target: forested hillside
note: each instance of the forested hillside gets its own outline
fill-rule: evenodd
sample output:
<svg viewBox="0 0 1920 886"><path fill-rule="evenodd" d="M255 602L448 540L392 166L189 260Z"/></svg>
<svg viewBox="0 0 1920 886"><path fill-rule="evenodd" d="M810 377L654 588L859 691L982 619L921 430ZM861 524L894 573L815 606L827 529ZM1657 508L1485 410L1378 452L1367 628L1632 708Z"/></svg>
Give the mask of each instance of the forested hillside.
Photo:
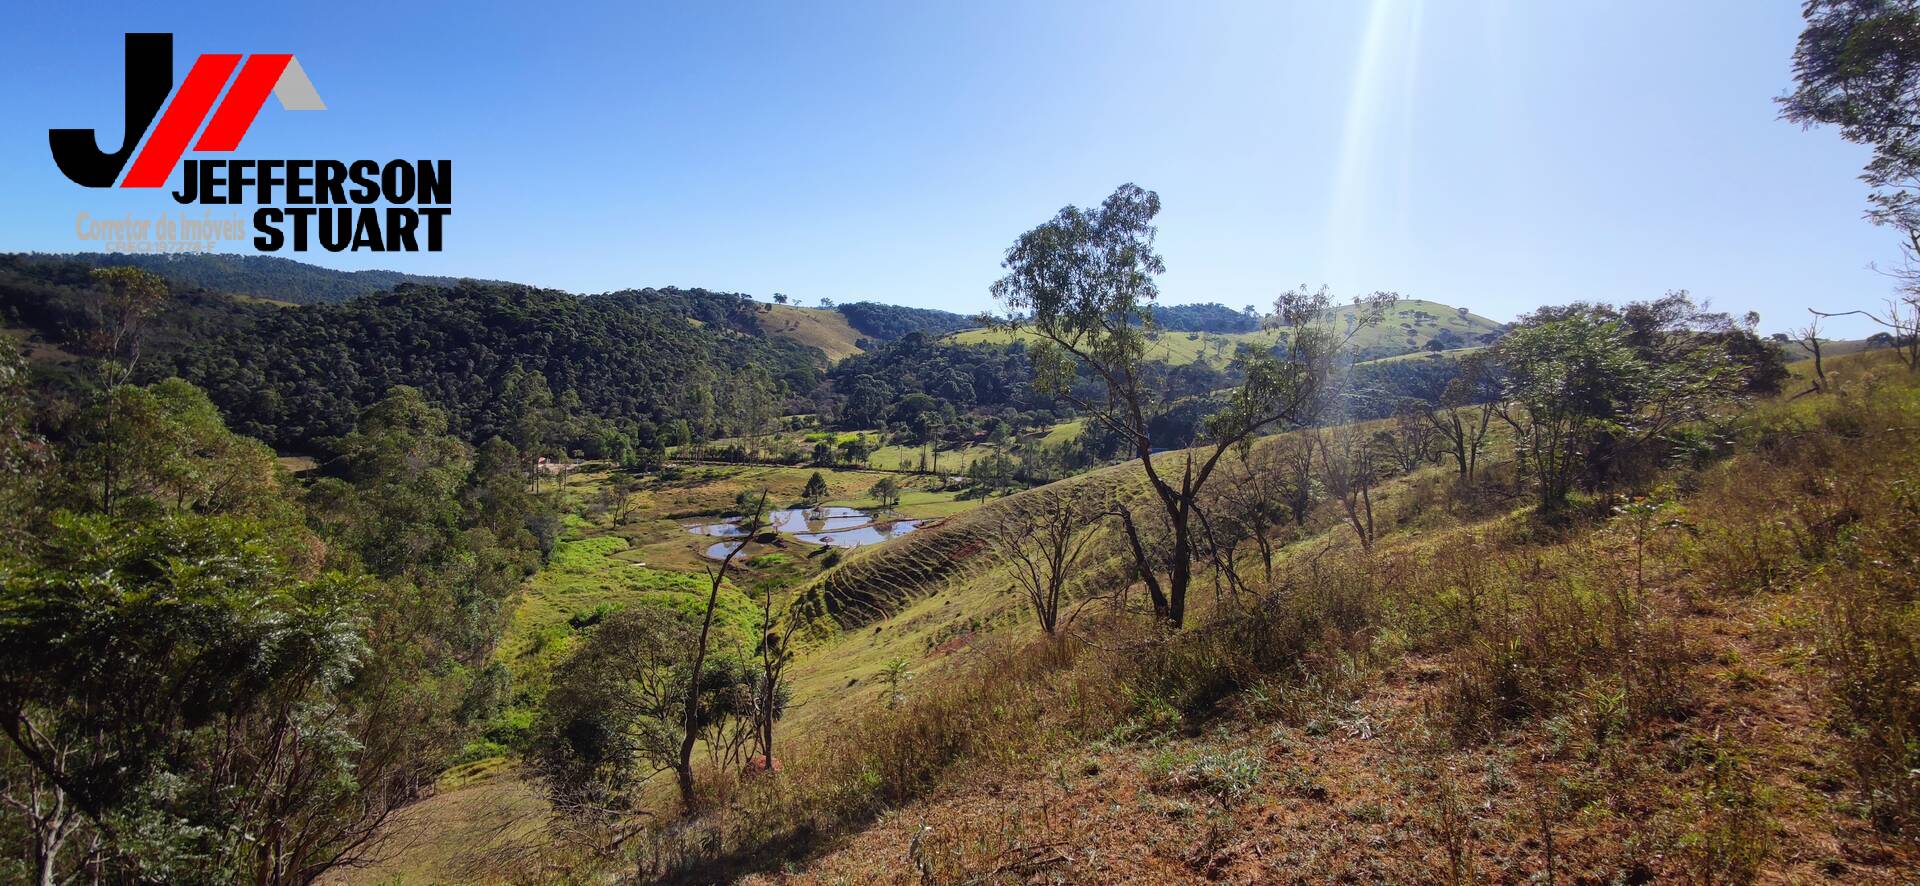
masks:
<svg viewBox="0 0 1920 886"><path fill-rule="evenodd" d="M498 435L556 455L575 448L606 455L663 445L655 427L684 419L681 435L729 432L742 421L728 409L752 400L760 412L777 412L781 391L811 391L826 360L819 352L786 337L762 334L758 305L740 296L697 290L641 290L586 296L507 285L470 282L451 287L403 284L396 290L337 303L284 307L198 290L167 294L140 323L143 379L177 375L205 388L234 428L285 450L312 451L321 440L347 433L357 415L397 384L415 387L448 412L453 431L476 444ZM97 334L110 309L86 265L8 256L0 265L0 319L78 354L102 354Z"/></svg>
<svg viewBox="0 0 1920 886"><path fill-rule="evenodd" d="M806 391L817 375L820 356L785 339L759 336L754 305L740 298L697 290L644 290L583 297L548 290L482 285L445 288L404 285L393 293L258 315L251 331L196 343L173 355L166 369L205 386L240 429L280 446L300 447L343 432L354 415L396 383L417 387L449 411L456 431L478 442L499 434L514 440L514 423L546 410L607 422L643 448L653 443L650 427L684 417L709 431L748 385L771 397L778 386Z"/></svg>
<svg viewBox="0 0 1920 886"><path fill-rule="evenodd" d="M1161 328L1171 331L1183 331L1225 333L1251 332L1259 328L1262 314L1254 305L1239 312L1216 303L1205 304L1155 305L1151 312L1154 323Z"/></svg>
<svg viewBox="0 0 1920 886"><path fill-rule="evenodd" d="M895 341L915 332L933 336L937 336L979 325L975 319L951 312L870 302L841 303L837 309L857 331L878 342Z"/></svg>

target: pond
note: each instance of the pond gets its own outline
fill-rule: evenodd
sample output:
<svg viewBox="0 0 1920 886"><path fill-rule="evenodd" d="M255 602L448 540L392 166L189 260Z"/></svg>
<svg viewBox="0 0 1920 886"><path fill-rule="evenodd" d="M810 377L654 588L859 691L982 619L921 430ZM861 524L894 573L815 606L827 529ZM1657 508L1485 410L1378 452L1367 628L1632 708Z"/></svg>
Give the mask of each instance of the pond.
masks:
<svg viewBox="0 0 1920 886"><path fill-rule="evenodd" d="M731 554L733 549L744 546L744 542L721 542L710 546L703 553L707 558L715 560L723 560Z"/></svg>
<svg viewBox="0 0 1920 886"><path fill-rule="evenodd" d="M912 532L919 527L920 520L898 520L887 523L874 523L833 532L798 534L793 537L803 542L848 548L877 543Z"/></svg>
<svg viewBox="0 0 1920 886"><path fill-rule="evenodd" d="M768 512L768 529L784 534L804 543L844 548L874 544L916 531L923 521L910 519L878 520L871 513L854 508L839 506L822 506L813 508L780 509ZM745 535L745 530L734 521L686 526L690 533L712 537L733 539ZM704 555L710 559L724 559L738 542L721 542L705 548Z"/></svg>

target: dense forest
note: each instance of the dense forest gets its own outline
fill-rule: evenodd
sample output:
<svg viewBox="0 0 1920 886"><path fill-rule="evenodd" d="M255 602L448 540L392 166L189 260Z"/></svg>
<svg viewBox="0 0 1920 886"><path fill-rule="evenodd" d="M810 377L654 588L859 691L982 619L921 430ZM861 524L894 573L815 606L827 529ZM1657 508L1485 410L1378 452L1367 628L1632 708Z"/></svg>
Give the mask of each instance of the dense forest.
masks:
<svg viewBox="0 0 1920 886"><path fill-rule="evenodd" d="M976 326L978 322L973 318L951 312L870 302L840 303L836 308L853 328L872 340L882 342L899 340L914 332L934 337Z"/></svg>
<svg viewBox="0 0 1920 886"><path fill-rule="evenodd" d="M124 336L113 357L88 364L84 389L63 393L37 385L16 347L0 347L0 513L8 537L0 555L0 727L10 739L0 750L0 796L10 811L0 831L26 849L0 868L8 880L56 883L79 871L104 882L306 882L360 849L394 810L422 794L504 690L488 663L509 595L540 565L560 526L550 498L531 489L522 455L500 439L476 449L448 432L448 417L416 390L396 386L359 413L330 445L325 472L295 483L264 444L229 431L206 393L178 378L142 385L125 382L138 349ZM147 303L160 288L122 277L116 291Z"/></svg>
<svg viewBox="0 0 1920 886"><path fill-rule="evenodd" d="M838 425L854 429L880 427L889 422L907 423L926 409L904 398L915 394L943 405L951 412L987 414L1041 410L1052 416L1053 399L1035 396L1028 381L1031 372L1020 346L946 346L916 331L896 341L839 362L828 371L824 391Z"/></svg>
<svg viewBox="0 0 1920 886"><path fill-rule="evenodd" d="M481 285L442 288L405 285L392 293L261 315L250 332L196 344L172 356L168 370L206 386L242 431L283 446L300 447L343 432L356 413L397 383L416 387L449 410L456 431L476 442L505 432L525 410L550 408L615 424L631 438L641 426L685 417L712 432L742 373L755 373L787 388L807 390L817 373L820 356L785 340L753 334L752 304L740 298L697 290L647 290L583 297L547 290Z"/></svg>
<svg viewBox="0 0 1920 886"><path fill-rule="evenodd" d="M1252 332L1260 327L1262 313L1252 305L1237 311L1216 303L1153 305L1150 314L1156 326L1169 331L1185 331L1225 333Z"/></svg>
<svg viewBox="0 0 1920 886"><path fill-rule="evenodd" d="M415 387L448 412L453 431L475 445L500 434L548 455L581 448L597 456L613 450L657 445L655 427L685 419L682 435L704 436L745 430L731 410L746 399L776 401L780 391L811 391L824 361L818 353L782 338L761 336L753 319L756 307L744 297L698 290L637 290L585 297L515 286L466 282L454 287L402 284L397 290L338 303L285 308L195 290L170 299L152 316L141 378L181 377L205 388L235 429L285 450L308 451L352 429L356 416L397 384ZM80 264L13 259L0 266L0 317L80 354L98 351L89 336L100 318L88 269ZM538 433L526 429L530 420L544 426Z"/></svg>

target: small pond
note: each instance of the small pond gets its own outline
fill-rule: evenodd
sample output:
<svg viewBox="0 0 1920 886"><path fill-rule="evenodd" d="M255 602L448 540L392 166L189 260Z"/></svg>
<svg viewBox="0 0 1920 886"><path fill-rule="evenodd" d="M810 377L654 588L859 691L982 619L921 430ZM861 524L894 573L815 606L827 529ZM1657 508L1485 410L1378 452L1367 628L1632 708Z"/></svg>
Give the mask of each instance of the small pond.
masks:
<svg viewBox="0 0 1920 886"><path fill-rule="evenodd" d="M920 520L898 520L890 523L875 523L832 532L796 534L795 538L803 542L847 548L877 543L912 532L919 527Z"/></svg>
<svg viewBox="0 0 1920 886"><path fill-rule="evenodd" d="M721 542L710 546L703 552L707 558L715 560L723 560L732 553L732 550L745 545L741 542Z"/></svg>
<svg viewBox="0 0 1920 886"><path fill-rule="evenodd" d="M868 512L844 506L824 506L813 508L780 509L768 512L768 529L784 534L804 543L844 548L873 544L913 532L923 521L910 519L878 520ZM686 526L690 533L712 537L733 539L745 535L745 530L734 521ZM738 542L721 542L705 548L704 555L710 559L724 559Z"/></svg>

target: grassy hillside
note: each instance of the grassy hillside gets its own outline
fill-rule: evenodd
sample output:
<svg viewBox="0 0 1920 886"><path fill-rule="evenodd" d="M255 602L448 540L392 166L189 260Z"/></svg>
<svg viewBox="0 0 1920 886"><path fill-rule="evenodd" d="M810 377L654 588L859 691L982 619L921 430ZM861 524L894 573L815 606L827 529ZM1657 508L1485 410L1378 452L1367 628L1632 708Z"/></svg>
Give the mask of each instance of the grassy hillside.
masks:
<svg viewBox="0 0 1920 886"><path fill-rule="evenodd" d="M1171 637L1149 631L1118 534L1105 529L1084 572L1090 586L1123 591L1092 605L1072 642L1041 642L1009 572L985 545L988 533L1030 511L1036 497L1074 488L1112 502L1141 492L1138 467L1124 464L1009 497L961 503L923 531L849 554L829 569L797 550L748 568L738 586L774 577L810 624L790 676L796 702L780 725L785 775L764 783L707 773L725 803L649 837L653 862L701 883L783 868L779 882L1193 881L1525 879L1549 868L1572 881L1899 881L1920 856L1912 841L1890 835L1900 780L1899 687L1920 679L1920 660L1900 652L1920 530L1903 479L1920 469L1920 437L1863 429L1920 427L1920 382L1883 354L1839 358L1837 391L1762 403L1729 426L1734 445L1616 498L1588 497L1568 524L1536 521L1500 428L1478 478L1464 486L1442 465L1387 477L1372 493L1378 538L1363 546L1337 500L1322 500L1299 526L1282 520L1271 577L1247 549L1236 560L1246 586L1197 581L1194 624ZM604 599L644 604L696 570L699 544L680 524L723 510L737 491L763 487L794 496L810 468L714 468L656 484L634 516L578 519L551 567L530 585L509 637L571 642L565 615ZM517 773L501 759L453 772L442 795L408 812L411 827L461 833L490 852L457 857L435 843L363 878L520 880L564 852ZM871 473L831 473L835 500L860 505ZM1262 439L1255 455L1302 445L1298 433ZM584 501L606 482L591 473L574 479ZM495 806L506 819L491 832L474 826ZM524 657L532 642L510 638L501 655ZM1305 433L1370 435L1374 425Z"/></svg>
<svg viewBox="0 0 1920 886"><path fill-rule="evenodd" d="M740 493L767 490L775 507L794 505L814 469L761 466L697 466L648 482L633 492L630 510L618 514L605 508L604 494L616 476L598 466L565 477L566 496L574 510L547 566L526 583L512 603L507 628L494 657L510 674L512 701L488 740L470 745L459 763L441 776L439 793L405 810L385 833L381 863L332 877L329 881L354 883L492 881L502 867L516 865L554 845L546 802L520 771L511 743L533 722L553 668L576 647L598 613L631 606L663 606L686 611L704 606L708 580L700 551L716 540L689 532L687 526L722 519ZM872 679L892 657L923 655L928 633L902 630L862 648L861 639L827 630L814 634L794 670L794 703L782 729L806 730L833 719L848 704L865 705L876 684ZM827 549L782 539L772 545L753 544L736 562L719 600L717 648L735 651L750 645L753 621L751 592L770 589L784 600L828 567ZM928 481L897 477L904 487L899 515L935 521L967 512L980 504L929 488ZM825 470L831 504L874 509L866 490L885 473ZM983 613L991 600L970 600L970 610Z"/></svg>
<svg viewBox="0 0 1920 886"><path fill-rule="evenodd" d="M1396 302L1380 324L1357 332L1353 344L1361 359L1376 359L1422 351L1438 337L1449 349L1485 345L1484 337L1499 332L1501 323L1436 302L1409 299ZM1273 347L1281 331L1265 330L1255 332L1224 334L1215 333L1158 331L1151 337L1149 356L1177 365L1203 360L1223 367L1241 343L1263 348ZM990 329L975 329L955 333L946 339L960 344L1005 343L1020 339L1032 342L1036 334L1024 330L1017 333ZM1341 318L1353 315L1357 309L1350 305L1336 309Z"/></svg>
<svg viewBox="0 0 1920 886"><path fill-rule="evenodd" d="M1822 340L1821 349L1823 360L1830 360L1835 358L1885 348L1884 344L1864 339ZM1788 343L1782 347L1790 362L1811 361L1812 354L1797 344Z"/></svg>
<svg viewBox="0 0 1920 886"><path fill-rule="evenodd" d="M776 794L743 783L729 805L679 830L665 851L702 881L785 864L780 882L1065 880L1115 882L1525 879L1546 870L1577 881L1901 881L1920 858L1913 843L1889 835L1870 778L1902 778L1898 763L1860 754L1886 744L1867 726L1900 714L1888 695L1849 689L1920 677L1916 664L1888 645L1912 589L1915 524L1899 478L1920 470L1920 445L1911 434L1861 436L1858 428L1920 426L1920 384L1889 360L1851 358L1841 392L1768 403L1744 420L1734 457L1681 472L1617 509L1598 501L1572 526L1545 530L1505 493L1515 483L1503 461L1470 493L1454 490L1444 469L1424 469L1383 484L1374 499L1382 531L1371 549L1359 546L1336 508L1324 506L1289 540L1273 581L1253 585L1265 607L1215 607L1204 593L1200 623L1170 640L1144 634L1138 620L1100 618L1078 643L1034 644L1028 621L987 558L968 556L970 528L992 524L1036 492L993 502L913 541L867 551L815 580L808 590L867 595L879 620L847 623L810 650L796 675L835 715L794 721L788 770ZM880 669L897 658L915 675L904 707L881 706ZM1125 466L1072 480L1127 492L1133 471Z"/></svg>
<svg viewBox="0 0 1920 886"><path fill-rule="evenodd" d="M825 354L830 363L861 352L856 342L864 337L848 323L846 317L840 311L774 304L762 306L758 318L761 331L766 335L787 338L805 346L817 348Z"/></svg>

